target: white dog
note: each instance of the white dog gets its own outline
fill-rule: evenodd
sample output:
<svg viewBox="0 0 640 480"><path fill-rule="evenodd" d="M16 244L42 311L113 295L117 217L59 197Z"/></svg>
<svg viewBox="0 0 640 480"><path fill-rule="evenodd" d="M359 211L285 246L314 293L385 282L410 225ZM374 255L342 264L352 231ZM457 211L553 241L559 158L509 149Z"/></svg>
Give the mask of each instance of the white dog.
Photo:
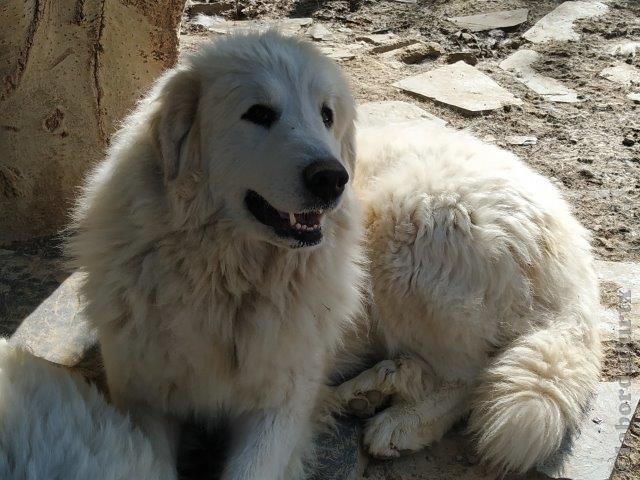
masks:
<svg viewBox="0 0 640 480"><path fill-rule="evenodd" d="M371 455L392 458L405 451L414 451L437 441L459 419L470 411L470 426L483 459L501 469L523 472L548 458L577 427L599 377L600 349L597 328L599 298L587 231L576 221L555 186L509 153L452 130L434 126L408 129L403 127L370 128L359 132L356 189L363 202L372 287L371 312L378 339L383 342L382 362L336 389L341 401L361 411L377 409L386 396L391 396L391 406L374 416L365 427L364 441Z"/></svg>
<svg viewBox="0 0 640 480"><path fill-rule="evenodd" d="M71 240L70 251L88 277L82 291L87 302L86 313L98 329L110 393L116 405L129 412L150 436L158 457L174 460L176 423L184 417L226 417L232 425L231 451L222 478L263 480L301 477L310 434L310 416L331 355L343 331L360 307L360 219L348 182L353 170L353 100L339 69L310 45L272 33L222 38L164 75L115 137L106 159L90 176L76 213L77 235Z"/></svg>

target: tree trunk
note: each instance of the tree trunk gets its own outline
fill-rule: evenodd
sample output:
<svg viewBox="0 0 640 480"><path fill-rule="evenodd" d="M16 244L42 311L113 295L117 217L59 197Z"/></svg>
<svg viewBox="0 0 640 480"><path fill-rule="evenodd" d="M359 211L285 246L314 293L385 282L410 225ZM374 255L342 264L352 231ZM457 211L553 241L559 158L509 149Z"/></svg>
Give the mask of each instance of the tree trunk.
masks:
<svg viewBox="0 0 640 480"><path fill-rule="evenodd" d="M57 232L68 220L68 212L84 174L101 157L118 122L162 70L173 65L178 55L178 29L185 0L3 0L0 7L0 244Z"/></svg>

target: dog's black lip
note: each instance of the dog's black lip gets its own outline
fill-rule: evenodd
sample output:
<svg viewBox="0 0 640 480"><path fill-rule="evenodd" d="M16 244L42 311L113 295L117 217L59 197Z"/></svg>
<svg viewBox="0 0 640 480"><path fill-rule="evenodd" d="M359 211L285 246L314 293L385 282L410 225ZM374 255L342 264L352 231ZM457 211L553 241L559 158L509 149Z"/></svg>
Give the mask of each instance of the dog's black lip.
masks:
<svg viewBox="0 0 640 480"><path fill-rule="evenodd" d="M247 208L257 221L271 228L278 237L296 240L298 242L297 247L301 247L317 245L322 239L322 228L315 230L298 230L291 227L288 219L282 218L277 210L263 197L253 190L248 190L245 196L245 204Z"/></svg>

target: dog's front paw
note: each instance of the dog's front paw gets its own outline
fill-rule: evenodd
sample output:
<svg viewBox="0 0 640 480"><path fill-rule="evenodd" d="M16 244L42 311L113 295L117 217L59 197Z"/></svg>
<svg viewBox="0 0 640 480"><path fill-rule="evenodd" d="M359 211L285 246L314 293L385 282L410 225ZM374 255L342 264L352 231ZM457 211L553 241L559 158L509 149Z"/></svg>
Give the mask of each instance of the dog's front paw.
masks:
<svg viewBox="0 0 640 480"><path fill-rule="evenodd" d="M428 445L434 440L428 432L428 426L422 425L420 417L409 408L404 408L400 406L395 406L383 411L369 420L364 430L364 443L367 450L372 457L385 459L396 458L403 454L414 452Z"/></svg>

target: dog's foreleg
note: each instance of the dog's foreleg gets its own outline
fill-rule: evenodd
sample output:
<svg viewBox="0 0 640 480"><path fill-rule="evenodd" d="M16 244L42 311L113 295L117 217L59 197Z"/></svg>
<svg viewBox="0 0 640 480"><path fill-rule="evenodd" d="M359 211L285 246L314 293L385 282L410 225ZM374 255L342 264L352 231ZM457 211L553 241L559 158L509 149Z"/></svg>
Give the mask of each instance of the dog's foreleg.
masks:
<svg viewBox="0 0 640 480"><path fill-rule="evenodd" d="M230 458L222 477L223 480L297 480L302 474L302 460L292 457L303 450L299 444L307 440L305 433L309 427L309 411L292 408L282 409L263 411L245 415L237 423L232 444Z"/></svg>
<svg viewBox="0 0 640 480"><path fill-rule="evenodd" d="M392 396L395 400L408 401L416 401L424 396L426 392L434 391L435 383L435 376L427 363L413 356L403 356L393 360L384 360L350 380L343 383L335 388L334 395L338 404L361 416L371 416L387 397Z"/></svg>
<svg viewBox="0 0 640 480"><path fill-rule="evenodd" d="M376 415L368 421L364 430L364 443L368 451L372 456L380 458L394 458L403 453L413 452L440 440L445 433L466 413L468 404L467 397L469 390L468 384L461 382L439 384L436 391L429 394L417 401L399 401Z"/></svg>

